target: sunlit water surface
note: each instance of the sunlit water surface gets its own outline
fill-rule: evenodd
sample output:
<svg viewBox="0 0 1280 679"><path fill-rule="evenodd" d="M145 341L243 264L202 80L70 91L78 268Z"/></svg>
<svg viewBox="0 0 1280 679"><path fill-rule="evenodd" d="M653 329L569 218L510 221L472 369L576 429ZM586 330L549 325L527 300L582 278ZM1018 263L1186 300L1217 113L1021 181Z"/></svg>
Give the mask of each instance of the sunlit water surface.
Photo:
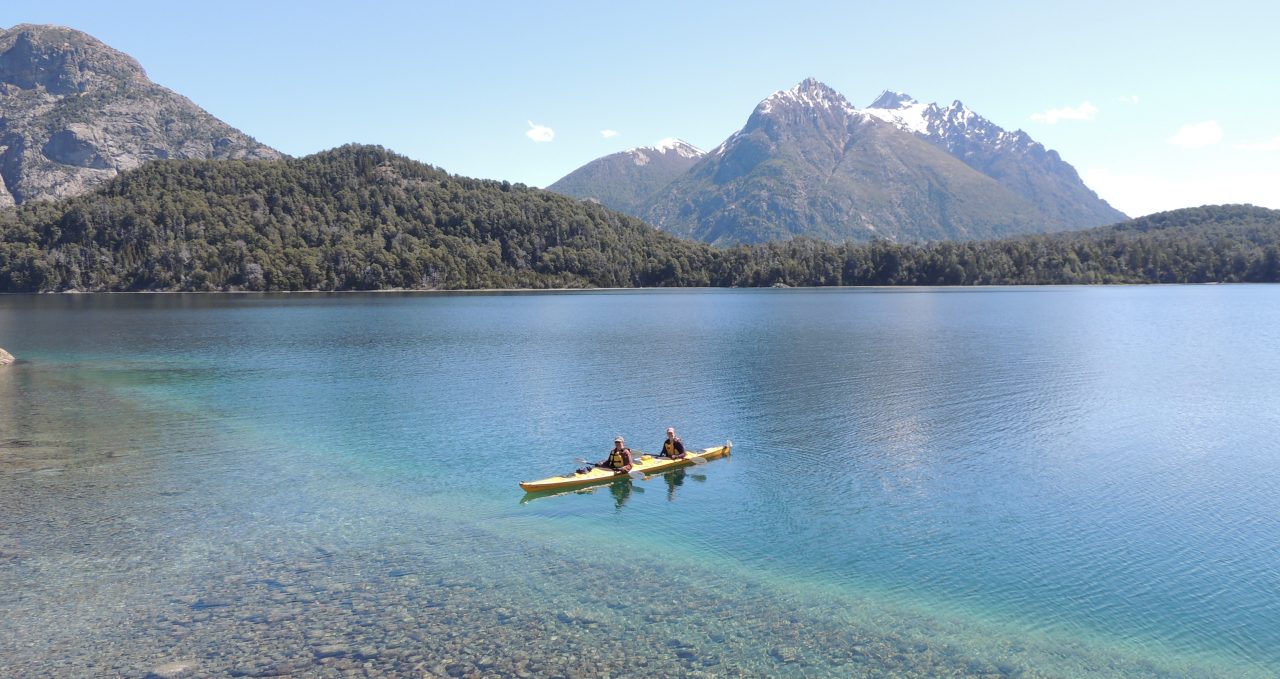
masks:
<svg viewBox="0 0 1280 679"><path fill-rule="evenodd" d="M0 344L24 360L0 373L0 675L136 675L185 663L197 675L370 672L462 676L741 675L776 676L1274 676L1280 663L1280 286L615 292L533 294L0 296ZM526 497L516 482L572 470L575 456L602 458L617 433L638 450L656 450L669 424L694 448L734 440L733 456L671 475L550 497Z"/></svg>

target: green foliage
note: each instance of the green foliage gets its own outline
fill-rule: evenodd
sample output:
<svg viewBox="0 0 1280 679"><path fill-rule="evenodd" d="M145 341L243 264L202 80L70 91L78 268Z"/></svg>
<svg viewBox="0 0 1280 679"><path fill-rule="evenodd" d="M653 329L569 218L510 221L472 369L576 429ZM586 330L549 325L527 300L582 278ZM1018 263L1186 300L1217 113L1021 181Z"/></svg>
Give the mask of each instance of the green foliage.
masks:
<svg viewBox="0 0 1280 679"><path fill-rule="evenodd" d="M737 285L980 285L1245 282L1280 282L1280 211L1239 204L1185 209L1153 215L1112 226L1081 231L984 241L948 241L920 244L898 244L882 241L865 244L830 245L805 239L725 251L733 261L727 272Z"/></svg>
<svg viewBox="0 0 1280 679"><path fill-rule="evenodd" d="M300 159L244 161L160 161L126 173L93 194L56 202L32 202L0 212L0 291L280 290L425 289L680 286L940 285L1280 281L1280 211L1244 206L1203 207L1164 213L1100 229L998 240L901 244L884 241L837 244L805 239L723 249L677 238L598 205L511 183L457 177L376 147L349 146Z"/></svg>
<svg viewBox="0 0 1280 679"><path fill-rule="evenodd" d="M458 289L492 287L616 287L709 284L701 272L709 267L710 250L657 232L636 219L552 193L509 183L460 178L375 147L349 146L301 159L270 161L166 161L151 163L116 179L94 194L54 203L32 202L0 214L0 291L149 290ZM671 268L673 259L688 263L678 277Z"/></svg>

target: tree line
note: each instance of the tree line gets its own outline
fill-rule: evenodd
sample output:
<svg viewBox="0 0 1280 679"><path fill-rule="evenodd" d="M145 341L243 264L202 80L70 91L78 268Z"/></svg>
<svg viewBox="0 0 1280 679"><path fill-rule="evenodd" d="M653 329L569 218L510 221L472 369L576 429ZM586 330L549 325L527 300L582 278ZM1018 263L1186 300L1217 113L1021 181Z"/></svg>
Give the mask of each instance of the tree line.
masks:
<svg viewBox="0 0 1280 679"><path fill-rule="evenodd" d="M0 292L108 291L230 291L706 286L953 285L1108 283L1182 283L1280 280L1280 212L1249 206L1216 206L1173 211L1099 229L988 241L829 243L804 238L728 249L677 238L594 203L506 182L458 177L374 146L348 146L296 160L169 160L150 163L118 177L95 193L54 202L34 202L0 211Z"/></svg>

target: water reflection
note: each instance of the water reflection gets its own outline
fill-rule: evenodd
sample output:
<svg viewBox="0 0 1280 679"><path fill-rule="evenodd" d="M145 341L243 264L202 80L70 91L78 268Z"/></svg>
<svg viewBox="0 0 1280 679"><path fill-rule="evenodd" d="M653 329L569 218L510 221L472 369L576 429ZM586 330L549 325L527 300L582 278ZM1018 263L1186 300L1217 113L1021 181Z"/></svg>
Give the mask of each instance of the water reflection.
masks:
<svg viewBox="0 0 1280 679"><path fill-rule="evenodd" d="M609 484L609 490L615 501L615 509L620 512L631 496L633 491L644 492L643 488L638 488L629 478L621 480Z"/></svg>
<svg viewBox="0 0 1280 679"><path fill-rule="evenodd" d="M686 468L679 468L662 476L667 486L667 498L669 502L674 502L676 498L676 489L682 486L687 478L697 482L705 482L707 478L705 474L697 473L689 473Z"/></svg>

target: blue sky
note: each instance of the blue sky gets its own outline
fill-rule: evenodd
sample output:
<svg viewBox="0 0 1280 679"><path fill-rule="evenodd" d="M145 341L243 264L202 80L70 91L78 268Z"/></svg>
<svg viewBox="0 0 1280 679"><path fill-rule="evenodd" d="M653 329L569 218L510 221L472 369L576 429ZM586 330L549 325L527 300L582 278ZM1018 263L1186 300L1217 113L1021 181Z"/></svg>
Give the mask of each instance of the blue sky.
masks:
<svg viewBox="0 0 1280 679"><path fill-rule="evenodd" d="M375 143L455 173L545 186L595 157L676 136L708 151L741 126L759 100L813 75L863 107L885 89L902 90L925 102L959 100L1005 129L1020 128L1062 155L1102 197L1131 215L1208 203L1247 202L1280 209L1280 39L1280 3L1260 2L804 2L514 2L210 3L7 0L0 9L0 26L49 22L83 30L138 59L152 79L188 97L228 123L289 154L303 155L350 142Z"/></svg>

